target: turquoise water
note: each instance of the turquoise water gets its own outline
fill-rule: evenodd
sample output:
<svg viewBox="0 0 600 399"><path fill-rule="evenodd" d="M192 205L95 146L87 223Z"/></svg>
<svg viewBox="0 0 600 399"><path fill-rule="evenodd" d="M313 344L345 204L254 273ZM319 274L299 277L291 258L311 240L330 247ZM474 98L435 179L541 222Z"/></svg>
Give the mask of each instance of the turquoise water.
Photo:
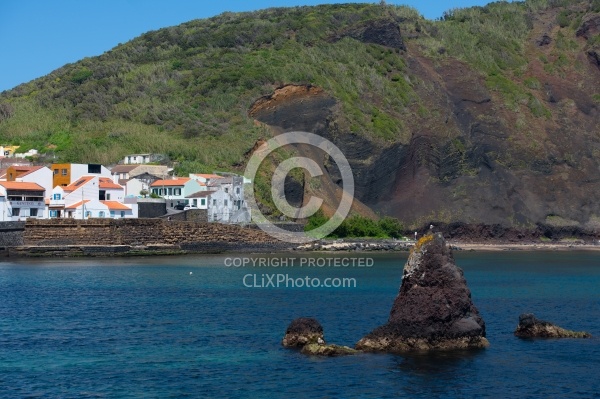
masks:
<svg viewBox="0 0 600 399"><path fill-rule="evenodd" d="M406 255L351 255L362 258L374 258L374 266L361 268L312 267L280 267L225 267L231 256L69 260L31 260L0 262L0 398L175 398L198 397L268 398L303 397L342 398L449 397L600 397L600 254L580 252L527 253L523 252L477 253L455 253L456 261L464 270L474 300L486 322L491 347L483 351L404 356L368 354L341 358L309 358L279 345L289 321L300 316L314 316L323 324L327 341L350 346L375 327L385 322L398 289ZM568 328L589 331L597 338L586 340L519 340L512 335L521 312L530 312ZM244 276L251 273L261 275L279 273L291 278L355 278L356 288L245 288ZM326 255L325 259L349 255Z"/></svg>

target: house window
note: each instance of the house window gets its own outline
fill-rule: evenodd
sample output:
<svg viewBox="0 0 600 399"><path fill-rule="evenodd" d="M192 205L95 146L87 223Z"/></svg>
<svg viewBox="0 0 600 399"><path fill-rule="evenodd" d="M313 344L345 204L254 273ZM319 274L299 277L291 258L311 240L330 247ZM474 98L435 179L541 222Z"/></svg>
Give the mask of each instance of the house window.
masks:
<svg viewBox="0 0 600 399"><path fill-rule="evenodd" d="M217 221L217 213L214 213L213 216L213 220L216 221Z"/></svg>
<svg viewBox="0 0 600 399"><path fill-rule="evenodd" d="M114 218L115 216L115 211L113 210L110 211L110 216Z"/></svg>
<svg viewBox="0 0 600 399"><path fill-rule="evenodd" d="M236 189L236 194L240 194L240 189L238 186Z"/></svg>
<svg viewBox="0 0 600 399"><path fill-rule="evenodd" d="M181 190L180 188L176 188L175 190L174 188L174 195L178 196L181 195Z"/></svg>
<svg viewBox="0 0 600 399"><path fill-rule="evenodd" d="M224 206L228 206L228 201L226 198L224 201Z"/></svg>
<svg viewBox="0 0 600 399"><path fill-rule="evenodd" d="M30 216L35 217L39 216L38 215L38 208L31 208L30 211Z"/></svg>
<svg viewBox="0 0 600 399"><path fill-rule="evenodd" d="M106 200L110 200L110 193L106 193L108 194L105 194Z"/></svg>
<svg viewBox="0 0 600 399"><path fill-rule="evenodd" d="M217 200L215 199L213 199L213 206L216 206L217 204Z"/></svg>
<svg viewBox="0 0 600 399"><path fill-rule="evenodd" d="M19 216L20 214L20 208L13 208L12 211L12 216Z"/></svg>
<svg viewBox="0 0 600 399"><path fill-rule="evenodd" d="M86 211L85 213L85 217L88 218L90 218L92 216L92 212L90 211Z"/></svg>
<svg viewBox="0 0 600 399"><path fill-rule="evenodd" d="M122 218L125 217L125 211L121 211L120 214Z"/></svg>
<svg viewBox="0 0 600 399"><path fill-rule="evenodd" d="M67 176L67 169L62 169L61 172L62 176Z"/></svg>
<svg viewBox="0 0 600 399"><path fill-rule="evenodd" d="M206 199L202 198L200 204L201 202L201 206L206 206Z"/></svg>
<svg viewBox="0 0 600 399"><path fill-rule="evenodd" d="M60 193L57 193L53 194L53 199L55 200L59 200L61 199L61 195Z"/></svg>
<svg viewBox="0 0 600 399"><path fill-rule="evenodd" d="M59 169L53 169L53 173L54 175L58 175L59 171Z"/></svg>
<svg viewBox="0 0 600 399"><path fill-rule="evenodd" d="M103 211L99 211L99 216L100 218L104 218L105 216L105 212Z"/></svg>
<svg viewBox="0 0 600 399"><path fill-rule="evenodd" d="M228 188L226 188L228 187L224 188L225 193L228 193Z"/></svg>
<svg viewBox="0 0 600 399"><path fill-rule="evenodd" d="M51 218L56 218L57 216L57 211L55 210L50 210L49 214Z"/></svg>

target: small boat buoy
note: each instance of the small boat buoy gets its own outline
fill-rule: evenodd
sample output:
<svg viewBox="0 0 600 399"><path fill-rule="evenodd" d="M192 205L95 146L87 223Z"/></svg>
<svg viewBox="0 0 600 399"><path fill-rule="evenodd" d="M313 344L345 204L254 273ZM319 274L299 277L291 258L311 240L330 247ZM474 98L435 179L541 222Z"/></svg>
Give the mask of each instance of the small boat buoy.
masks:
<svg viewBox="0 0 600 399"><path fill-rule="evenodd" d="M188 273L191 275L194 273L192 272Z"/></svg>

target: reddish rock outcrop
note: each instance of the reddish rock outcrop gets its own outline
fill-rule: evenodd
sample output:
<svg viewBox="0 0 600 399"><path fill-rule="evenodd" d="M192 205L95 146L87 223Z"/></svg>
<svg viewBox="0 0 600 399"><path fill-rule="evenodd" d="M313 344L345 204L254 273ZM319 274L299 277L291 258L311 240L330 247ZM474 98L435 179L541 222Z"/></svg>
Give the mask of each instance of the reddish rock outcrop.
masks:
<svg viewBox="0 0 600 399"><path fill-rule="evenodd" d="M420 350L439 350L481 348L487 347L489 343L485 337L485 324L473 302L462 271L455 265L451 249L447 246L442 234L427 235L415 245L404 268L400 291L393 305L388 322L367 335L357 343L356 349L367 351L400 352Z"/></svg>

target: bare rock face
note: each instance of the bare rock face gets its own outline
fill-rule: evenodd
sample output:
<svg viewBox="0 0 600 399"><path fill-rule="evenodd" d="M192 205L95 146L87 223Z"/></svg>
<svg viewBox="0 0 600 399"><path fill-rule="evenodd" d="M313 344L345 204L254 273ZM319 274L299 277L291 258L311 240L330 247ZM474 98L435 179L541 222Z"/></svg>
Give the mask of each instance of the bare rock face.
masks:
<svg viewBox="0 0 600 399"><path fill-rule="evenodd" d="M317 320L313 318L302 317L296 319L291 322L286 331L286 333L282 341L282 345L285 347L292 347L301 348L310 343L315 343L324 342L323 328Z"/></svg>
<svg viewBox="0 0 600 399"><path fill-rule="evenodd" d="M534 315L529 313L519 315L519 323L515 332L514 331L515 336L522 338L590 338L591 334L584 332L578 332L564 329L549 322L537 319Z"/></svg>
<svg viewBox="0 0 600 399"><path fill-rule="evenodd" d="M428 235L419 240L412 250L404 269L400 291L394 302L388 322L367 335L356 344L356 349L367 351L400 352L419 350L442 350L476 348L483 348L490 345L485 336L485 324L471 300L471 294L468 288L461 269L455 265L451 249L447 246L442 234L433 235Z"/></svg>

